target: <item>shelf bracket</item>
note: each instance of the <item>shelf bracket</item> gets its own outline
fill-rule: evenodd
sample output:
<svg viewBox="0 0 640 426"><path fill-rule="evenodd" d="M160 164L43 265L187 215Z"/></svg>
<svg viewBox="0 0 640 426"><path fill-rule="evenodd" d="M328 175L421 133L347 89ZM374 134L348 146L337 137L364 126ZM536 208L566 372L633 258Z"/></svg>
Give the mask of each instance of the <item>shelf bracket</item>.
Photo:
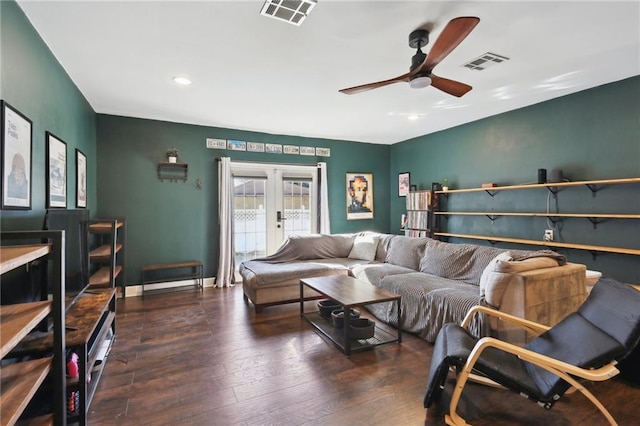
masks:
<svg viewBox="0 0 640 426"><path fill-rule="evenodd" d="M487 189L487 190L484 191L492 197L492 198L496 195L498 191L492 191Z"/></svg>
<svg viewBox="0 0 640 426"><path fill-rule="evenodd" d="M594 217L588 217L587 219L592 223L593 227L593 229L597 229L597 224L601 222L603 222L603 220L599 220L598 218Z"/></svg>
<svg viewBox="0 0 640 426"><path fill-rule="evenodd" d="M490 214L487 214L486 217L493 223L499 216L494 215Z"/></svg>
<svg viewBox="0 0 640 426"><path fill-rule="evenodd" d="M557 217L552 216L548 216L547 219L554 224L555 224L560 221L561 221L561 219Z"/></svg>
<svg viewBox="0 0 640 426"><path fill-rule="evenodd" d="M594 197L595 197L597 192L601 189L602 189L602 187L598 188L596 184L586 184L586 185L590 191L591 190L593 198Z"/></svg>
<svg viewBox="0 0 640 426"><path fill-rule="evenodd" d="M553 195L557 195L557 194L559 191L559 187L555 186L547 186L547 188Z"/></svg>

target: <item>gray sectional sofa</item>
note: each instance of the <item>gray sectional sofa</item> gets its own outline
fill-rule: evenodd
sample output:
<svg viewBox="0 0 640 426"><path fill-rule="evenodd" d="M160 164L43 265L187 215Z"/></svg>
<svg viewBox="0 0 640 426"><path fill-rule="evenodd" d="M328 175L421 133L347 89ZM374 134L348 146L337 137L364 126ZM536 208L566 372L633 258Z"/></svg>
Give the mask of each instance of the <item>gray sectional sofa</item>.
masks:
<svg viewBox="0 0 640 426"><path fill-rule="evenodd" d="M388 234L361 233L355 234L292 236L271 256L244 262L240 266L245 300L252 302L258 313L265 306L299 301L299 278L344 274L402 295L402 314L400 325L396 321L395 301L366 306L368 310L379 320L415 334L432 343L443 324L449 322L461 322L470 307L479 304L492 306L504 312L544 324L553 325L572 312L586 299L585 266L566 262L565 257L549 250L535 251L510 250L478 245L449 243L427 238L416 238ZM494 335L513 341L521 341L527 338L521 332L477 317L471 326L475 335ZM320 296L309 288L304 296L311 298Z"/></svg>

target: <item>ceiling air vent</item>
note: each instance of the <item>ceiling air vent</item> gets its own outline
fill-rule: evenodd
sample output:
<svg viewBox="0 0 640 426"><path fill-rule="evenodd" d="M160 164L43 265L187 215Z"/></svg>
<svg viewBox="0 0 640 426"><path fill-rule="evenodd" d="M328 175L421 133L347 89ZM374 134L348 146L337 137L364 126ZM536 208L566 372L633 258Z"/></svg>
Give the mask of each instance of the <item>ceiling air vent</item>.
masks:
<svg viewBox="0 0 640 426"><path fill-rule="evenodd" d="M266 0L260 12L261 15L270 17L290 23L299 27L317 3L317 0Z"/></svg>
<svg viewBox="0 0 640 426"><path fill-rule="evenodd" d="M484 70L495 65L497 65L505 61L509 60L509 58L499 55L493 53L487 52L479 57L468 62L462 65L465 67L474 70Z"/></svg>

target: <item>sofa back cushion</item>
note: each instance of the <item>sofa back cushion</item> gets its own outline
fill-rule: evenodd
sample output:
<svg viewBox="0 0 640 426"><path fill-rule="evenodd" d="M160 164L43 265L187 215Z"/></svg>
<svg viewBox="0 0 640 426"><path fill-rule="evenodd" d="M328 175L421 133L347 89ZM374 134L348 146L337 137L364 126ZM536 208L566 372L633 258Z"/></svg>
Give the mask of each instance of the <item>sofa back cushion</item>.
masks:
<svg viewBox="0 0 640 426"><path fill-rule="evenodd" d="M426 238L419 238L396 235L390 241L386 260L385 261L392 264L405 267L417 271L419 270L420 260L424 255L426 243L432 239Z"/></svg>
<svg viewBox="0 0 640 426"><path fill-rule="evenodd" d="M277 251L273 254L262 258L254 259L273 263L279 263L297 260L307 260L329 258L347 258L352 248L355 237L355 234L337 234L333 235L325 234L312 234L310 235L293 235L289 236Z"/></svg>
<svg viewBox="0 0 640 426"><path fill-rule="evenodd" d="M393 234L379 234L379 240L375 260L381 262L385 262L388 256L388 253L391 240L397 236Z"/></svg>
<svg viewBox="0 0 640 426"><path fill-rule="evenodd" d="M507 250L485 246L480 246L468 244L461 244L449 243L436 240L430 240L426 246L424 255L420 261L420 271L441 277L456 280L460 280L471 284L478 285L483 272L487 265L499 254Z"/></svg>

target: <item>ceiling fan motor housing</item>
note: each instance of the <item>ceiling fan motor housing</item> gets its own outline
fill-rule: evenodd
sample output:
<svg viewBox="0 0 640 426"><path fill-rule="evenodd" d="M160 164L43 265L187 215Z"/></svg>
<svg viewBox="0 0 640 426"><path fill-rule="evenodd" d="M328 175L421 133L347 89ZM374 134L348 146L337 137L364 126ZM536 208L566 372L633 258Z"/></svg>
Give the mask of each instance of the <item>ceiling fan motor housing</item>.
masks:
<svg viewBox="0 0 640 426"><path fill-rule="evenodd" d="M412 48L418 49L425 46L429 43L429 31L422 29L417 29L410 33L409 38L409 46Z"/></svg>

